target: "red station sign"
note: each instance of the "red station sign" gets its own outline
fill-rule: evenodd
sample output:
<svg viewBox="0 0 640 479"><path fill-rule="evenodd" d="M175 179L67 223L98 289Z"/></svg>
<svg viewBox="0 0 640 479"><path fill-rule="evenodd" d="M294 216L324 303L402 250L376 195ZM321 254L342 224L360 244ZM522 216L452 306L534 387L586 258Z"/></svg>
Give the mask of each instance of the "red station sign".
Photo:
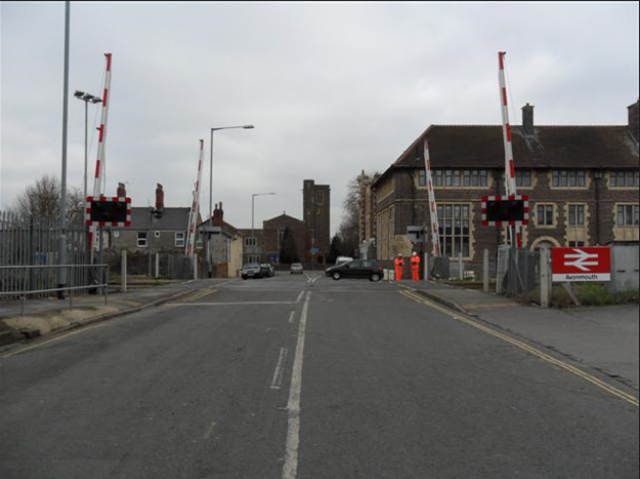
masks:
<svg viewBox="0 0 640 479"><path fill-rule="evenodd" d="M554 282L602 282L611 281L611 248L607 247L595 247L591 248L552 248L552 273Z"/></svg>

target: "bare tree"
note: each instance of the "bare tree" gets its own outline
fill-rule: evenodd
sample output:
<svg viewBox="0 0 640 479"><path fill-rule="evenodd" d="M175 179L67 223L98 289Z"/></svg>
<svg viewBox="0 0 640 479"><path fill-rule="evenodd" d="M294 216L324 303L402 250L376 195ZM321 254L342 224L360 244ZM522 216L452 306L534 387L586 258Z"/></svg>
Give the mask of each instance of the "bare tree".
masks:
<svg viewBox="0 0 640 479"><path fill-rule="evenodd" d="M17 197L14 210L21 215L42 219L54 220L58 218L60 214L61 198L61 186L60 181L56 178L45 175L34 184L27 187L24 192ZM81 221L84 209L84 201L82 191L77 188L72 188L67 194L67 218L69 222Z"/></svg>

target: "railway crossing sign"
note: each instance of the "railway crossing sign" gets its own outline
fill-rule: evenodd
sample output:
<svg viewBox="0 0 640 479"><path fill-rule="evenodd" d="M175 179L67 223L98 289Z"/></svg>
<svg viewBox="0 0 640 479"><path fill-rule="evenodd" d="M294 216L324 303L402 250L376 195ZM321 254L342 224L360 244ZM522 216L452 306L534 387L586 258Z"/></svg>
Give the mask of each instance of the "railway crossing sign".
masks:
<svg viewBox="0 0 640 479"><path fill-rule="evenodd" d="M553 282L606 282L611 281L611 248L607 247L596 247L592 248L552 248L552 276Z"/></svg>

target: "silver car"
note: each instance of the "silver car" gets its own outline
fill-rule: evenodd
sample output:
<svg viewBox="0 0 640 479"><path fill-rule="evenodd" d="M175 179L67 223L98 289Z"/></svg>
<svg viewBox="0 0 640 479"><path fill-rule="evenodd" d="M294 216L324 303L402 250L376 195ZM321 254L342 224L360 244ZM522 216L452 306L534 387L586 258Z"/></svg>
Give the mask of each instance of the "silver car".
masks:
<svg viewBox="0 0 640 479"><path fill-rule="evenodd" d="M299 274L301 275L304 274L304 269L301 263L296 263L291 266L291 273L292 275Z"/></svg>

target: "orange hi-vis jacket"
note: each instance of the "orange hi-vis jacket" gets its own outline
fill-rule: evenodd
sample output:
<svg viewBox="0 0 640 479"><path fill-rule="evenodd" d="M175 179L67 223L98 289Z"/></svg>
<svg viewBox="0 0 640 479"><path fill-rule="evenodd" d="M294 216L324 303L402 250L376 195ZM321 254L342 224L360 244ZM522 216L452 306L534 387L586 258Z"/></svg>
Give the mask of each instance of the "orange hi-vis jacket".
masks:
<svg viewBox="0 0 640 479"><path fill-rule="evenodd" d="M411 265L412 269L417 270L419 270L421 264L421 260L419 256L413 256L411 260Z"/></svg>

